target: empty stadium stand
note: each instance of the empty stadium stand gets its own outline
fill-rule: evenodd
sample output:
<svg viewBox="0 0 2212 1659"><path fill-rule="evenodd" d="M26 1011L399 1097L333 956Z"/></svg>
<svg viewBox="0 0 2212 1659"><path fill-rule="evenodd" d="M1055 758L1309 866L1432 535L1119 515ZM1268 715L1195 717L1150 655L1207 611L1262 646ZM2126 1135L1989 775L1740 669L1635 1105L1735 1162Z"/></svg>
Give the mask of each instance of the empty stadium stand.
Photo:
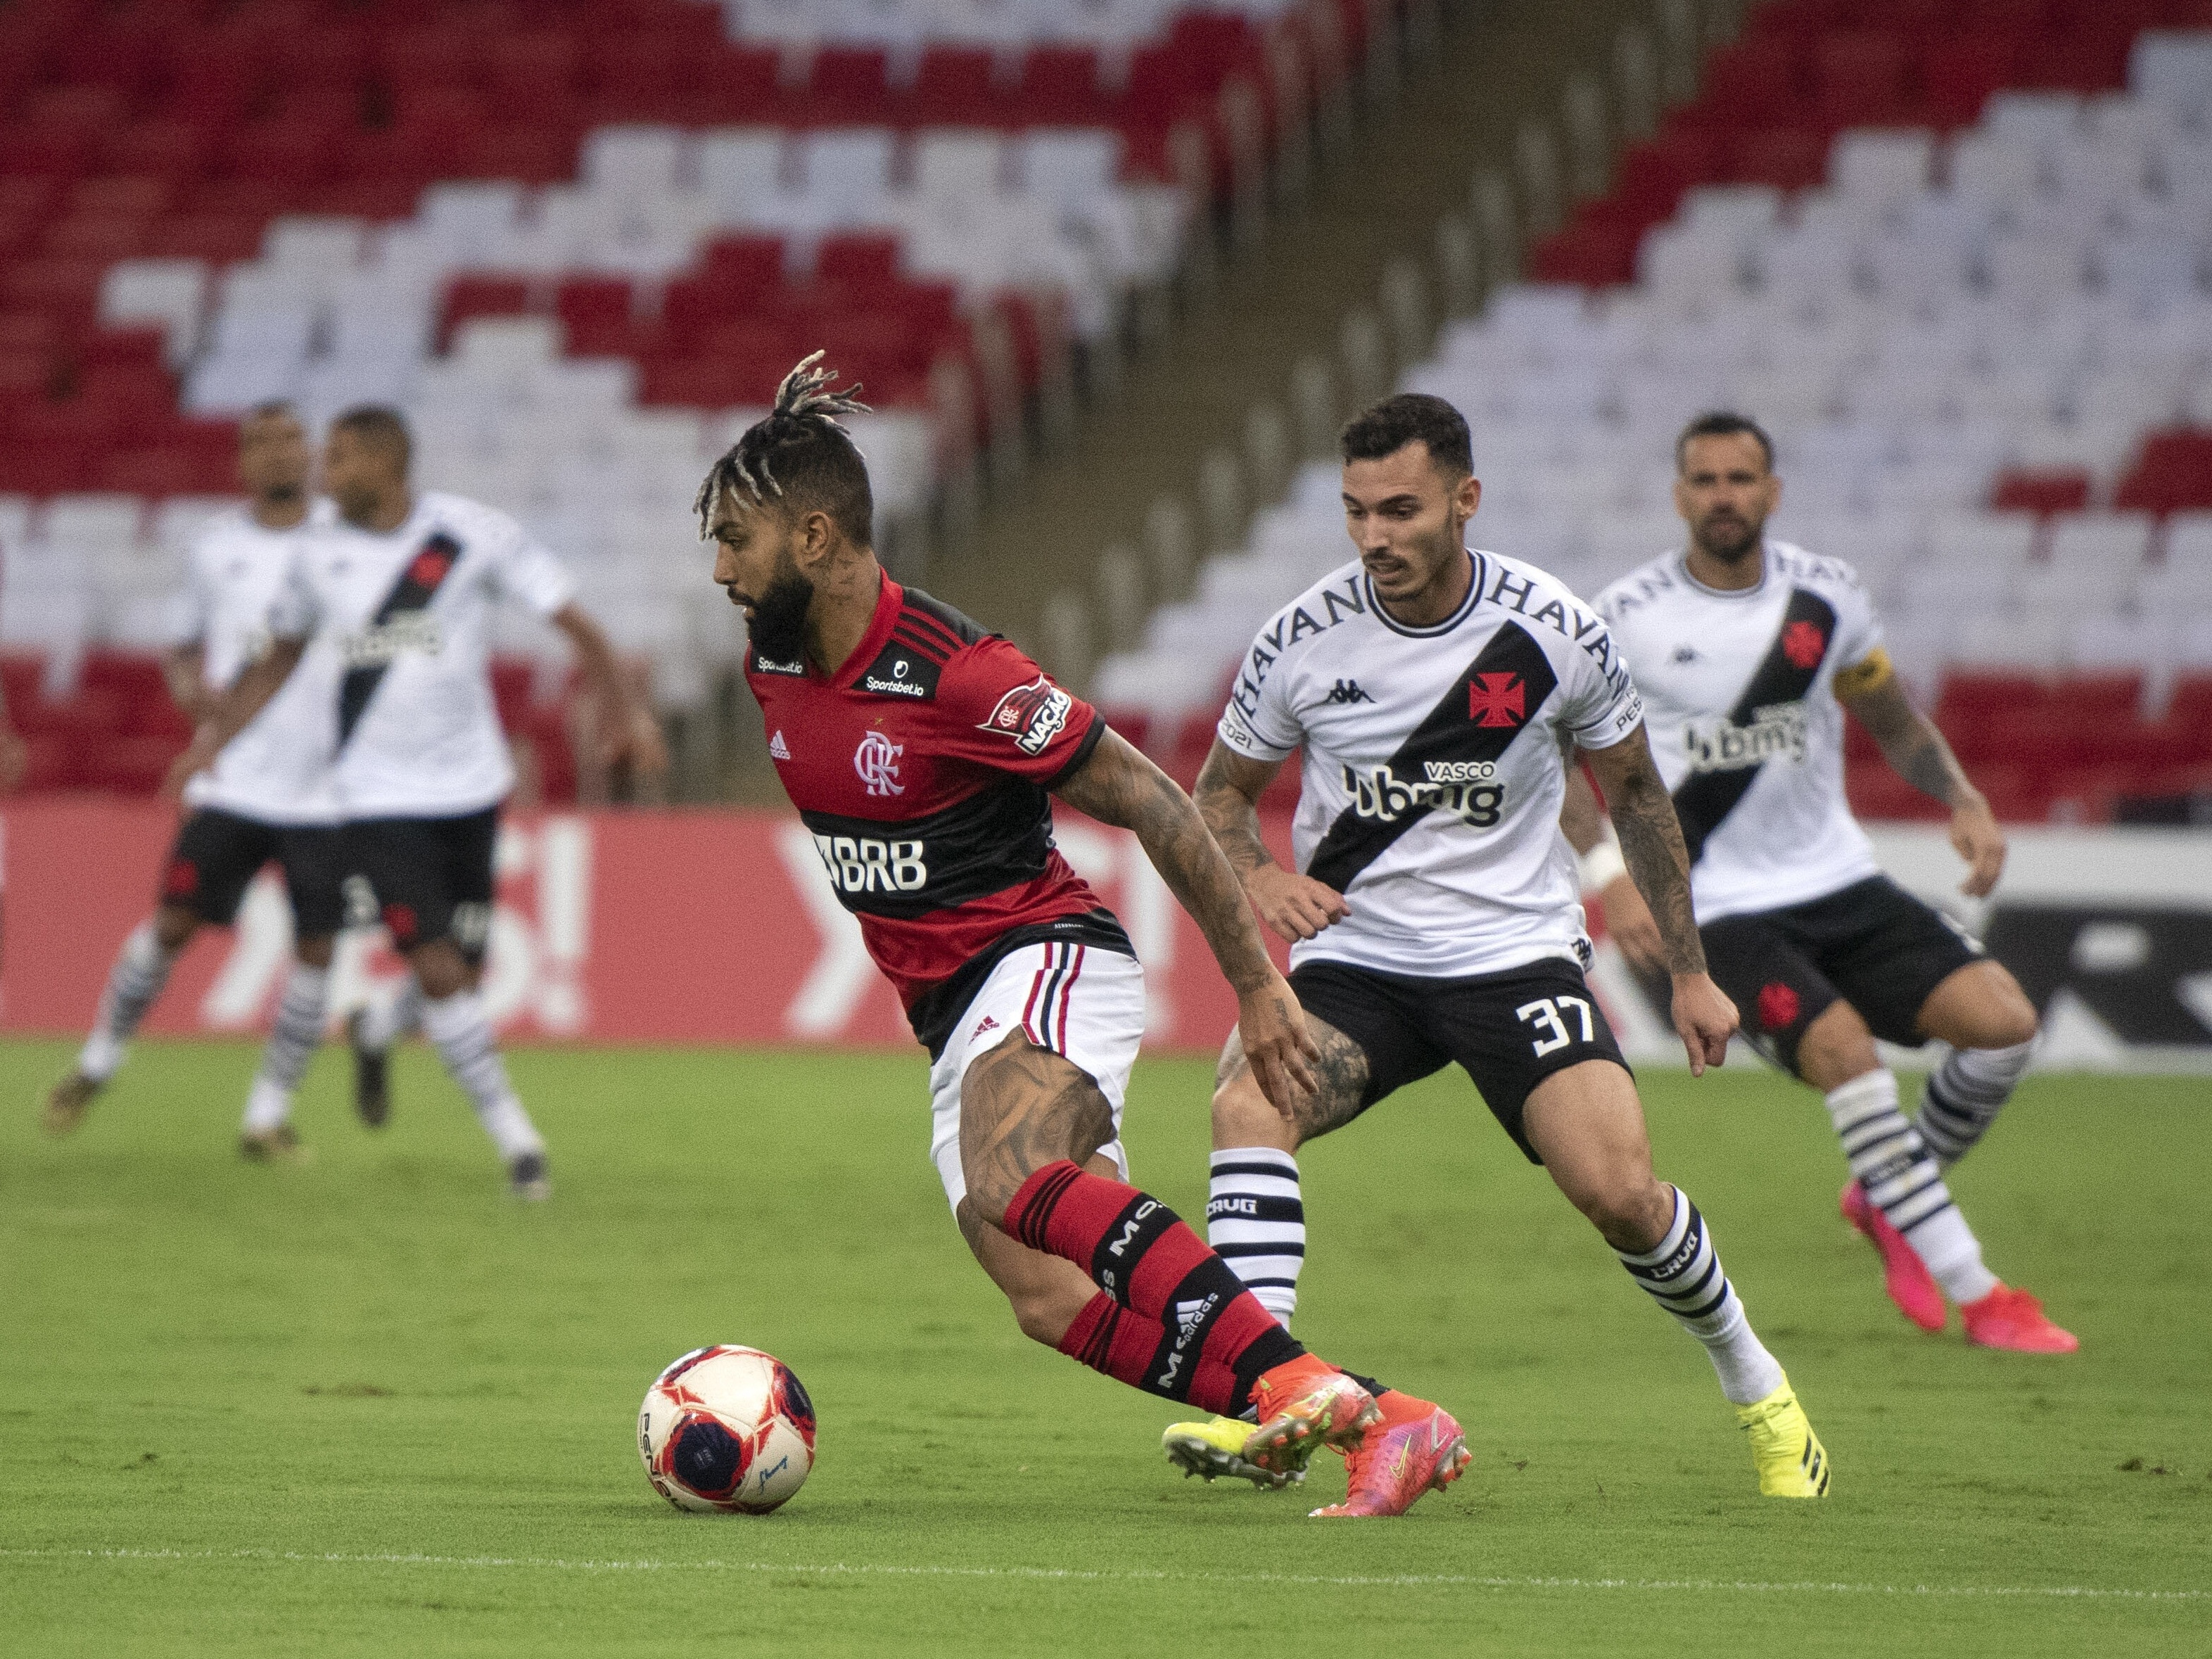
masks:
<svg viewBox="0 0 2212 1659"><path fill-rule="evenodd" d="M1486 491L1474 538L1556 570L1586 593L1680 540L1668 496L1673 435L1700 408L1738 406L1774 430L1786 488L1775 534L1853 562L1886 609L1894 654L2008 817L2108 817L2117 799L2212 789L2212 15L2192 3L1919 4L1911 0L1786 0L1753 9L1740 38L1714 56L1699 94L1621 156L1610 186L1528 252L1528 276L1445 335L1401 384L1449 398L1469 415ZM1143 648L1103 664L1093 692L1187 781L1202 756L1230 669L1256 624L1289 594L1347 557L1332 465L1316 464L1255 520L1243 550L1207 561L1192 595L1153 614ZM1860 745L1854 750L1853 793L1876 817L1926 810Z"/></svg>

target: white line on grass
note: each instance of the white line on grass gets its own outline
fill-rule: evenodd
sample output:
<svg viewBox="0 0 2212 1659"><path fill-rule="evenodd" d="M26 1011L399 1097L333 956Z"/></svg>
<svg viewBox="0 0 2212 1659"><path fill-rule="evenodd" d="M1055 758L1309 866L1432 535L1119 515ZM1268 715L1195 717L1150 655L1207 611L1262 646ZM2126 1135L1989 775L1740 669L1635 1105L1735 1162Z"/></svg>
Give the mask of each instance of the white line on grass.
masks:
<svg viewBox="0 0 2212 1659"><path fill-rule="evenodd" d="M343 1565L384 1565L477 1570L514 1569L590 1573L699 1571L827 1576L1273 1584L1380 1588L1452 1587L1504 1590L1582 1590L2123 1601L2190 1602L2212 1600L2212 1591L2069 1586L1958 1586L1814 1581L1598 1578L1550 1576L1450 1575L1311 1575L1261 1571L1231 1574L1156 1571L842 1563L814 1564L711 1559L678 1561L479 1556L459 1557L406 1553L313 1553L262 1549L185 1550L120 1548L90 1549L0 1548L0 1559L100 1560L151 1562L254 1562Z"/></svg>

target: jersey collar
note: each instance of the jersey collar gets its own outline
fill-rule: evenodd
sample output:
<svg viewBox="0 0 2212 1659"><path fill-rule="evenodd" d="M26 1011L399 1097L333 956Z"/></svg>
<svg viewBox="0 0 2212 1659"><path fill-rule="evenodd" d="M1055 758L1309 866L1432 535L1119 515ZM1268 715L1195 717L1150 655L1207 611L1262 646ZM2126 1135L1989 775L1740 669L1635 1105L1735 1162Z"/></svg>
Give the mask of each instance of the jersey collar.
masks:
<svg viewBox="0 0 2212 1659"><path fill-rule="evenodd" d="M1486 585L1486 561L1479 550L1465 550L1471 564L1469 588L1460 608L1439 623L1419 627L1401 623L1389 614L1375 589L1370 577L1363 570L1360 581L1373 615L1386 627L1403 636L1419 638L1436 637L1450 632L1462 622L1480 602Z"/></svg>
<svg viewBox="0 0 2212 1659"><path fill-rule="evenodd" d="M1726 589L1714 587L1698 580L1689 570L1686 550L1678 556L1677 562L1679 571L1686 583L1695 592L1703 595L1727 600L1750 599L1765 593L1771 570L1771 549L1763 539L1760 547L1761 572L1760 580L1750 587Z"/></svg>
<svg viewBox="0 0 2212 1659"><path fill-rule="evenodd" d="M851 687L888 642L903 602L903 587L885 573L881 575L878 602L867 629L845 662L826 678L833 689L842 690Z"/></svg>

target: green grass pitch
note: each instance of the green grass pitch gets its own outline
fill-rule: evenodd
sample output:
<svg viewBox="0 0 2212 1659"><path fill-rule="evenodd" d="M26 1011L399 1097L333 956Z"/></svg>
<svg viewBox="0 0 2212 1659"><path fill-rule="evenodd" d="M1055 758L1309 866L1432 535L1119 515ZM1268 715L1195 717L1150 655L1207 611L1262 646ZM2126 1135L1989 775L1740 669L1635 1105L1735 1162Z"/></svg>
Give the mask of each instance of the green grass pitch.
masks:
<svg viewBox="0 0 2212 1659"><path fill-rule="evenodd" d="M1833 1215L1841 1164L1816 1100L1756 1071L1646 1080L1660 1168L1698 1198L1760 1330L1788 1365L1834 1458L1833 1495L1818 1505L1765 1501L1702 1353L1652 1308L1453 1074L1411 1091L1306 1156L1313 1245L1299 1334L1324 1353L1449 1402L1476 1453L1467 1480L1399 1522L1309 1522L1305 1510L1342 1492L1334 1460L1285 1495L1179 1480L1156 1449L1169 1410L1023 1340L956 1236L928 1164L920 1057L535 1050L512 1064L554 1147L555 1200L514 1205L460 1097L419 1048L401 1057L393 1124L373 1137L350 1120L342 1056L323 1054L301 1098L310 1167L247 1167L232 1149L253 1051L232 1044L147 1044L74 1139L45 1141L33 1116L66 1048L16 1042L0 1055L0 1647L21 1654L911 1653L2203 1654L2212 1649L2212 1337L2202 1215L2212 1121L2203 1081L2038 1078L1956 1182L1998 1270L2037 1290L2085 1344L2071 1359L1990 1354L1911 1330L1881 1297L1873 1255ZM820 1461L799 1498L769 1519L679 1516L648 1490L633 1450L634 1412L652 1375L680 1351L716 1340L765 1346L793 1364L819 1404ZM1139 1070L1128 1121L1139 1179L1189 1216L1202 1214L1206 1065L1158 1060Z"/></svg>

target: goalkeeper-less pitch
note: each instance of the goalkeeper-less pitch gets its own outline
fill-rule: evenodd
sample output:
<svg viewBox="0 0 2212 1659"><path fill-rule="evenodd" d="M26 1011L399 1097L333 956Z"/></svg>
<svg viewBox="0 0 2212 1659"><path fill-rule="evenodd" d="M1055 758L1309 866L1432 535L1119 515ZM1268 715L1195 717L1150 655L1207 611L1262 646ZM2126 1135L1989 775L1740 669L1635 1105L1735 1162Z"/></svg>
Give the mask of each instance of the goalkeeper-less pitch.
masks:
<svg viewBox="0 0 2212 1659"><path fill-rule="evenodd" d="M343 1055L321 1055L301 1097L309 1167L246 1166L233 1148L252 1048L146 1043L74 1139L47 1142L34 1121L64 1045L0 1046L0 1646L21 1654L876 1653L1284 1654L2203 1654L2212 1638L2212 1308L2203 1221L2212 1091L2203 1080L2036 1077L1954 1182L1999 1272L2037 1291L2084 1346L2072 1358L1984 1353L1911 1330L1881 1297L1874 1255L1834 1215L1843 1165L1816 1098L1755 1070L1645 1079L1660 1170L1697 1197L1763 1335L1784 1361L1834 1459L1833 1494L1821 1504L1765 1501L1703 1353L1656 1310L1452 1073L1397 1097L1304 1157L1312 1243L1298 1333L1324 1354L1449 1404L1476 1453L1467 1478L1401 1522L1308 1522L1304 1510L1342 1493L1335 1460L1287 1494L1180 1480L1157 1450L1170 1411L1025 1341L957 1238L929 1164L921 1056L535 1050L512 1057L519 1085L552 1142L555 1200L515 1205L462 1100L420 1048L400 1057L392 1127L373 1136L351 1121ZM659 1366L717 1340L769 1347L799 1371L822 1413L817 1470L797 1501L768 1520L679 1516L647 1488L633 1444L637 1402ZM1152 1060L1138 1068L1127 1126L1139 1180L1191 1218L1203 1218L1206 1064Z"/></svg>

